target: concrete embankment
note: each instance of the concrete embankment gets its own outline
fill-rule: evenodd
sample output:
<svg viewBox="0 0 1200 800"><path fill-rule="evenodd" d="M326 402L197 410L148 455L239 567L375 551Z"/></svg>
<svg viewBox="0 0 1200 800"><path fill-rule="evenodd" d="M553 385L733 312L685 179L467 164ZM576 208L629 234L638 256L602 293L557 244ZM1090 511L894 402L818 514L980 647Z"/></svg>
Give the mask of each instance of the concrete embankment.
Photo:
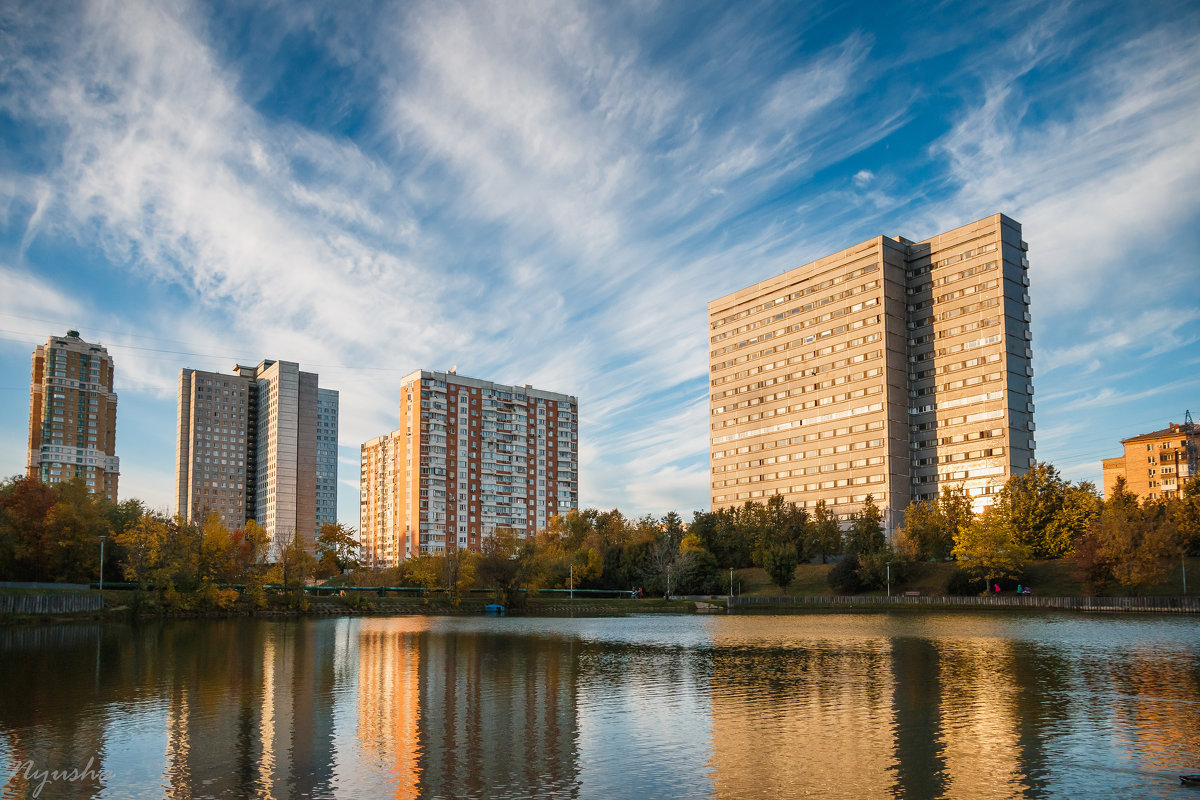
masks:
<svg viewBox="0 0 1200 800"><path fill-rule="evenodd" d="M1185 596L1147 597L1061 597L1039 596L887 596L815 596L781 597L761 596L729 598L730 608L736 610L767 610L789 608L853 608L857 609L890 608L930 608L983 610L988 609L1054 609L1090 612L1127 612L1200 614L1200 597Z"/></svg>

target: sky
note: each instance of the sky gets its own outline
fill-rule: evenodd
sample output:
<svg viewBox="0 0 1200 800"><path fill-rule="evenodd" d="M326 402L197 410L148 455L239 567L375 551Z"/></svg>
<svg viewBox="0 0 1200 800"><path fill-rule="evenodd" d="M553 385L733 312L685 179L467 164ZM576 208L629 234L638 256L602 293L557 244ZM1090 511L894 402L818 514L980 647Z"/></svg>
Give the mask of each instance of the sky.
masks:
<svg viewBox="0 0 1200 800"><path fill-rule="evenodd" d="M71 328L108 348L116 363L121 496L172 512L177 376L181 367L223 371L268 359L296 361L340 394L338 518L357 525L359 445L396 427L401 376L421 368L576 395L580 403L580 504L640 515L708 509L708 301L880 234L919 240L1001 211L1020 222L1029 247L1038 454L1072 480L1101 481L1100 459L1120 454L1119 440L1200 414L1200 8L1194 2L863 3L549 2L24 2L0 3L0 476L24 472L32 348Z"/></svg>

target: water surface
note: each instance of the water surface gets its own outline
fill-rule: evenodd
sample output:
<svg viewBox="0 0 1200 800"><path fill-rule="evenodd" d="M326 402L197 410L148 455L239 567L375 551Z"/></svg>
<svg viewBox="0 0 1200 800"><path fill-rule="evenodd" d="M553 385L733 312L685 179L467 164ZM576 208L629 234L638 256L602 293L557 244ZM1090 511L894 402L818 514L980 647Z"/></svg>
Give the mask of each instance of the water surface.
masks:
<svg viewBox="0 0 1200 800"><path fill-rule="evenodd" d="M48 778L39 796L53 798L373 798L377 797L754 798L1200 797L1177 783L1179 772L1200 772L1200 625L1189 617L901 613L599 618L391 618L189 621L0 630L0 797L33 797L42 771L91 768L86 776Z"/></svg>

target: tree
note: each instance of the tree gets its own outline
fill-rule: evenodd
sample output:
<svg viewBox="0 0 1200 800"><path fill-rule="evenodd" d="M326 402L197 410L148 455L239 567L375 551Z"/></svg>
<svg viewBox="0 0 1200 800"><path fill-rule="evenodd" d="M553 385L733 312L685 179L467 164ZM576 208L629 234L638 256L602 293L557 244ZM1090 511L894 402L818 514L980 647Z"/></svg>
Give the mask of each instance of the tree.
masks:
<svg viewBox="0 0 1200 800"><path fill-rule="evenodd" d="M248 520L244 526L231 534L231 540L236 568L239 576L244 580L251 574L256 574L260 571L263 558L269 546L269 537L265 529L258 525L255 520Z"/></svg>
<svg viewBox="0 0 1200 800"><path fill-rule="evenodd" d="M944 560L949 557L954 545L954 536L959 528L969 523L973 515L970 499L963 484L945 485L937 498L923 501L915 500L910 503L904 513L904 526L898 534L897 550L910 560Z"/></svg>
<svg viewBox="0 0 1200 800"><path fill-rule="evenodd" d="M536 542L518 535L512 528L502 527L496 529L492 535L484 539L481 552L476 567L476 574L480 582L498 592L502 597L506 606L520 608L524 600L523 587L532 576L536 561Z"/></svg>
<svg viewBox="0 0 1200 800"><path fill-rule="evenodd" d="M1200 476L1195 476L1188 479L1183 485L1180 496L1174 500L1171 506L1171 512L1179 538L1179 543L1183 554L1200 555Z"/></svg>
<svg viewBox="0 0 1200 800"><path fill-rule="evenodd" d="M957 532L952 555L961 562L963 569L984 582L985 592L994 580L1003 577L1015 578L1020 576L1023 565L1030 559L1030 548L1018 536L1001 510L992 505Z"/></svg>
<svg viewBox="0 0 1200 800"><path fill-rule="evenodd" d="M145 591L153 575L161 563L167 537L166 522L150 512L143 512L140 518L132 525L116 535L115 540L124 552L123 571L126 579L137 583L140 591Z"/></svg>
<svg viewBox="0 0 1200 800"><path fill-rule="evenodd" d="M828 508L824 500L819 500L816 506L811 531L811 544L810 551L820 555L822 564L826 563L827 557L840 555L843 551L844 547L841 529L836 517Z"/></svg>
<svg viewBox="0 0 1200 800"><path fill-rule="evenodd" d="M278 560L268 573L268 579L282 584L285 589L291 588L301 590L305 584L308 576L319 566L315 558L305 547L302 541L296 536L294 531L277 532L275 545L279 546Z"/></svg>
<svg viewBox="0 0 1200 800"><path fill-rule="evenodd" d="M714 594L721 591L720 567L712 553L705 548L699 537L690 533L681 540L679 554L675 561L671 571L671 590L673 594Z"/></svg>
<svg viewBox="0 0 1200 800"><path fill-rule="evenodd" d="M207 581L233 582L237 577L237 563L234 542L217 513L210 512L200 527L200 535L198 565L198 576L200 581Z"/></svg>
<svg viewBox="0 0 1200 800"><path fill-rule="evenodd" d="M763 556L764 568L774 584L775 584L784 592L795 578L795 571L799 561L797 550L795 544L785 543L770 544L766 549Z"/></svg>
<svg viewBox="0 0 1200 800"><path fill-rule="evenodd" d="M55 501L46 515L44 532L48 535L51 545L45 553L48 560L44 565L49 579L71 582L90 582L98 577L100 537L109 535L110 529L107 513L111 505L104 496L91 493L80 477L54 487Z"/></svg>
<svg viewBox="0 0 1200 800"><path fill-rule="evenodd" d="M316 543L317 557L321 562L335 567L338 574L357 567L359 543L356 538L357 531L352 527L336 522L322 524Z"/></svg>
<svg viewBox="0 0 1200 800"><path fill-rule="evenodd" d="M872 495L868 494L860 511L854 514L847 537L847 551L858 554L879 552L885 549L887 545L882 522L882 512L875 503Z"/></svg>
<svg viewBox="0 0 1200 800"><path fill-rule="evenodd" d="M1179 553L1180 542L1177 524L1167 504L1149 500L1139 507L1136 496L1127 490L1124 479L1119 478L1113 492L1093 521L1087 535L1077 538L1077 563L1084 573L1088 591L1101 592L1108 580L1114 580L1127 588L1139 588L1161 582L1166 568L1166 559Z"/></svg>
<svg viewBox="0 0 1200 800"><path fill-rule="evenodd" d="M10 580L52 580L49 569L55 542L47 526L48 515L56 500L56 492L36 478L15 475L0 486L0 577Z"/></svg>

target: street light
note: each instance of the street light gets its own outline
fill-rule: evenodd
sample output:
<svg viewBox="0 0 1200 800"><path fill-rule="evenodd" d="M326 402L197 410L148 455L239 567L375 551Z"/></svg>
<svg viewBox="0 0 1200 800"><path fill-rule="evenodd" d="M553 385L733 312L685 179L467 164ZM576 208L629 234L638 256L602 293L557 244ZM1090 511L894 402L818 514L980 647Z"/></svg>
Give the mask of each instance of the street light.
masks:
<svg viewBox="0 0 1200 800"><path fill-rule="evenodd" d="M100 580L99 584L101 593L103 591L104 551L104 547L106 536L102 534L100 537Z"/></svg>
<svg viewBox="0 0 1200 800"><path fill-rule="evenodd" d="M890 599L891 594L890 591L890 561L887 561L887 595Z"/></svg>

